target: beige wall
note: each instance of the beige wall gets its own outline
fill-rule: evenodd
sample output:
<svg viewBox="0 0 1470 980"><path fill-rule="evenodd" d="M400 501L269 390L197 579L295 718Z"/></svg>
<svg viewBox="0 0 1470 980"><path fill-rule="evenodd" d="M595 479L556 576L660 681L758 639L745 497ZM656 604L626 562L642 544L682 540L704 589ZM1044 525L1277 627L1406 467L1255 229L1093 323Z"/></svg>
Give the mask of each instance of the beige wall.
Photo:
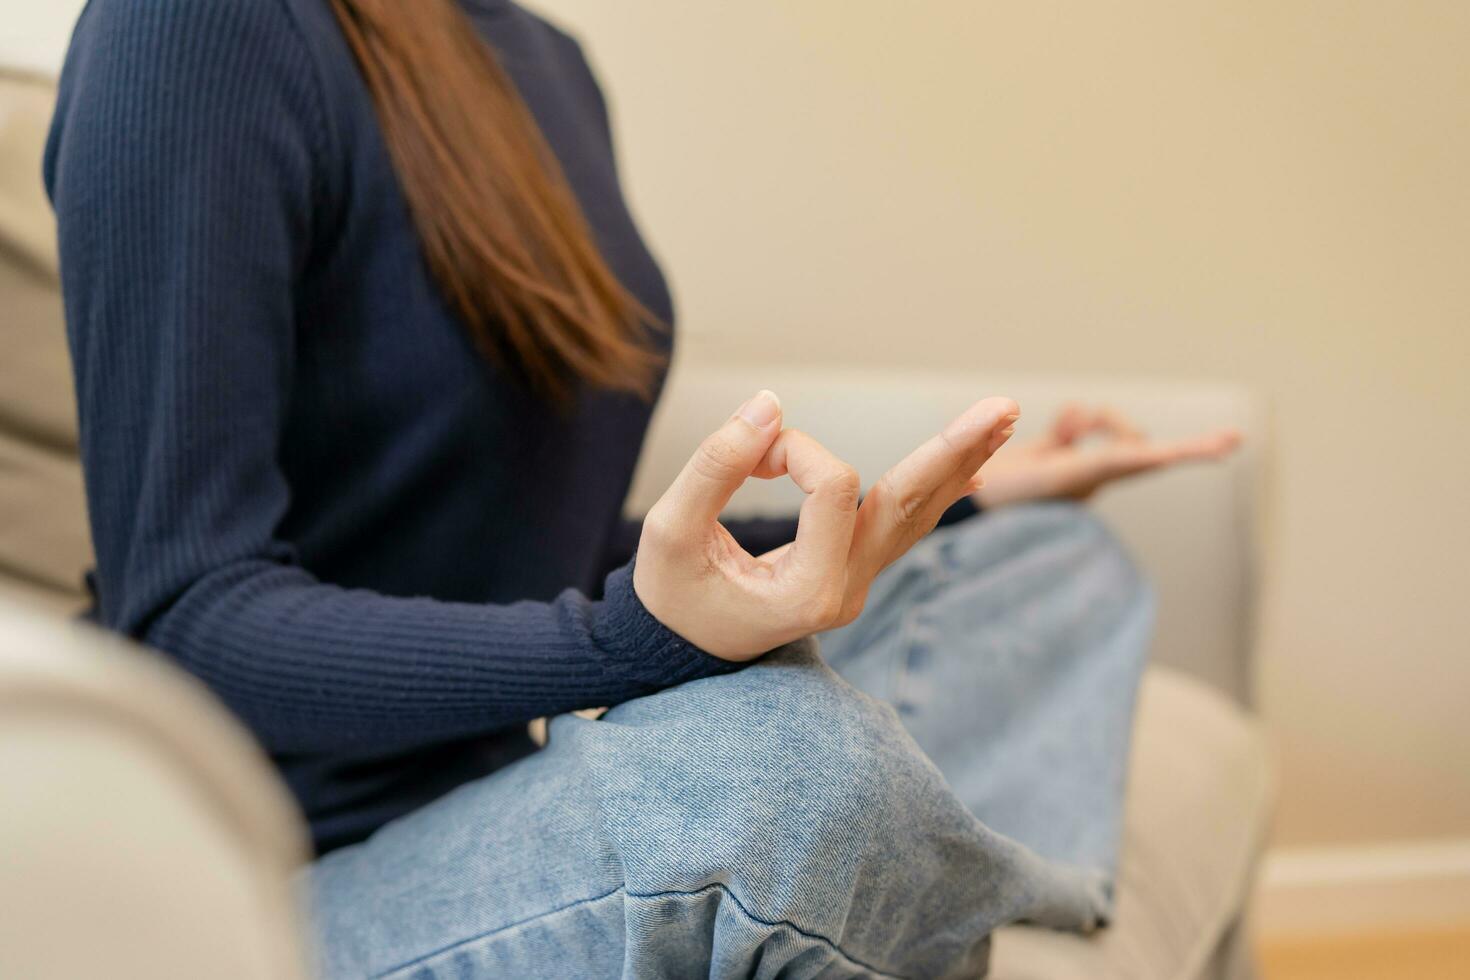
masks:
<svg viewBox="0 0 1470 980"><path fill-rule="evenodd" d="M1287 844L1470 834L1470 370L1470 3L1249 2L1205 5L742 0L738 2L543 0L541 6L582 35L610 88L631 190L642 219L677 283L687 356L1106 372L1241 380L1270 394L1277 415L1260 690L1284 753L1286 785L1278 837Z"/></svg>
<svg viewBox="0 0 1470 980"><path fill-rule="evenodd" d="M0 0L0 67L19 68L52 73L58 67L77 14L82 8L84 0Z"/></svg>

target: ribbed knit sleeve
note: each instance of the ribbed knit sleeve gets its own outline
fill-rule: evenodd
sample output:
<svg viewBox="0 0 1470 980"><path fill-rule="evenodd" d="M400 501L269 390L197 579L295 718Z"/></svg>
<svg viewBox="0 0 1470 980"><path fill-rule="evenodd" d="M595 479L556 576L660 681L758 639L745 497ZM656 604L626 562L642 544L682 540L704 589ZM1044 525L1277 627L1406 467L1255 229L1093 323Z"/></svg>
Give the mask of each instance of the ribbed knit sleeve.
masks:
<svg viewBox="0 0 1470 980"><path fill-rule="evenodd" d="M482 605L396 597L326 585L298 566L293 548L276 534L292 493L277 461L298 330L294 302L299 276L332 213L332 187L342 171L311 53L280 0L91 0L74 40L47 158L46 177L58 215L64 296L74 361L101 620L162 650L205 681L277 752L393 748L472 736L543 714L619 701L678 682L730 669L661 626L638 602L626 567L609 575L601 602L568 590L552 602Z"/></svg>

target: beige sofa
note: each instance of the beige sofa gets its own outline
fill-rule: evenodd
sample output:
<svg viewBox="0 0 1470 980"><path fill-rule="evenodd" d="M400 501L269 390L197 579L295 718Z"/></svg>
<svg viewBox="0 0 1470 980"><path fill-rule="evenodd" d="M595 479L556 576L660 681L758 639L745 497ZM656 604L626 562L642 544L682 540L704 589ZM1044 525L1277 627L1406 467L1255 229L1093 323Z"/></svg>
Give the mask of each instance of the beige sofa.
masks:
<svg viewBox="0 0 1470 980"><path fill-rule="evenodd" d="M50 222L39 188L38 159L52 93L46 82L0 76L0 786L0 977L290 977L306 973L289 880L305 855L300 818L257 748L206 692L152 655L61 619L81 603L80 578L89 558ZM1113 493L1099 505L1153 574L1162 598L1156 661L1146 680L1136 728L1116 922L1089 939L1021 927L1004 930L997 940L992 975L1001 978L1197 980L1249 976L1244 910L1272 797L1269 759L1261 729L1248 710L1256 455L1265 436L1254 400L1238 390L1194 385L887 372L681 365L657 419L630 504L646 505L702 434L756 386L778 389L793 423L819 433L870 476L955 407L980 394L1001 390L1021 400L1028 419L1042 418L1063 396L1115 401L1161 432L1227 421L1248 430L1256 449L1227 465L1172 474ZM746 510L788 506L785 487L754 483L735 503Z"/></svg>

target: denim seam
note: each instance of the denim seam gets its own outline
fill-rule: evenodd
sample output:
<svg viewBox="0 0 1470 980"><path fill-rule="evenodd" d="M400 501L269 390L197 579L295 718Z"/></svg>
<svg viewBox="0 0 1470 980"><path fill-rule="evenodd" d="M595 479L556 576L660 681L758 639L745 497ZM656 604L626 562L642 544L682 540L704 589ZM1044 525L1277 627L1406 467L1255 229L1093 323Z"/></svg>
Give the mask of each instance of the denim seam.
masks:
<svg viewBox="0 0 1470 980"><path fill-rule="evenodd" d="M722 891L743 915L755 922L770 927L786 927L807 938L823 943L848 962L876 975L883 980L904 980L896 975L886 973L850 955L829 938L806 930L787 920L767 920L753 914L725 884L717 882L695 890L668 890L649 893L638 893L627 890L626 886L619 886L607 892L578 900L455 942L373 975L374 980L383 980L455 949L485 940L498 934L577 907L601 901L622 892L627 898L646 899L695 896L713 890Z"/></svg>

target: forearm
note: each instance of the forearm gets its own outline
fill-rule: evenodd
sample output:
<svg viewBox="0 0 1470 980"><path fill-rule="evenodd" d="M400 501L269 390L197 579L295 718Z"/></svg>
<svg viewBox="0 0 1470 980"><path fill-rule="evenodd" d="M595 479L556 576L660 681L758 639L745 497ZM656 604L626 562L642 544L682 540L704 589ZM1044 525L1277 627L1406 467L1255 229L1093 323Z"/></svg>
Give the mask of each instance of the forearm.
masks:
<svg viewBox="0 0 1470 980"><path fill-rule="evenodd" d="M631 588L631 569L620 570L608 578L606 598L595 602L569 590L550 603L527 602L498 606L391 597L321 584L299 569L262 561L237 563L200 578L149 626L144 637L206 683L273 752L395 748L480 735L536 717L589 706L614 704L687 680L734 669L674 635L646 612Z"/></svg>

